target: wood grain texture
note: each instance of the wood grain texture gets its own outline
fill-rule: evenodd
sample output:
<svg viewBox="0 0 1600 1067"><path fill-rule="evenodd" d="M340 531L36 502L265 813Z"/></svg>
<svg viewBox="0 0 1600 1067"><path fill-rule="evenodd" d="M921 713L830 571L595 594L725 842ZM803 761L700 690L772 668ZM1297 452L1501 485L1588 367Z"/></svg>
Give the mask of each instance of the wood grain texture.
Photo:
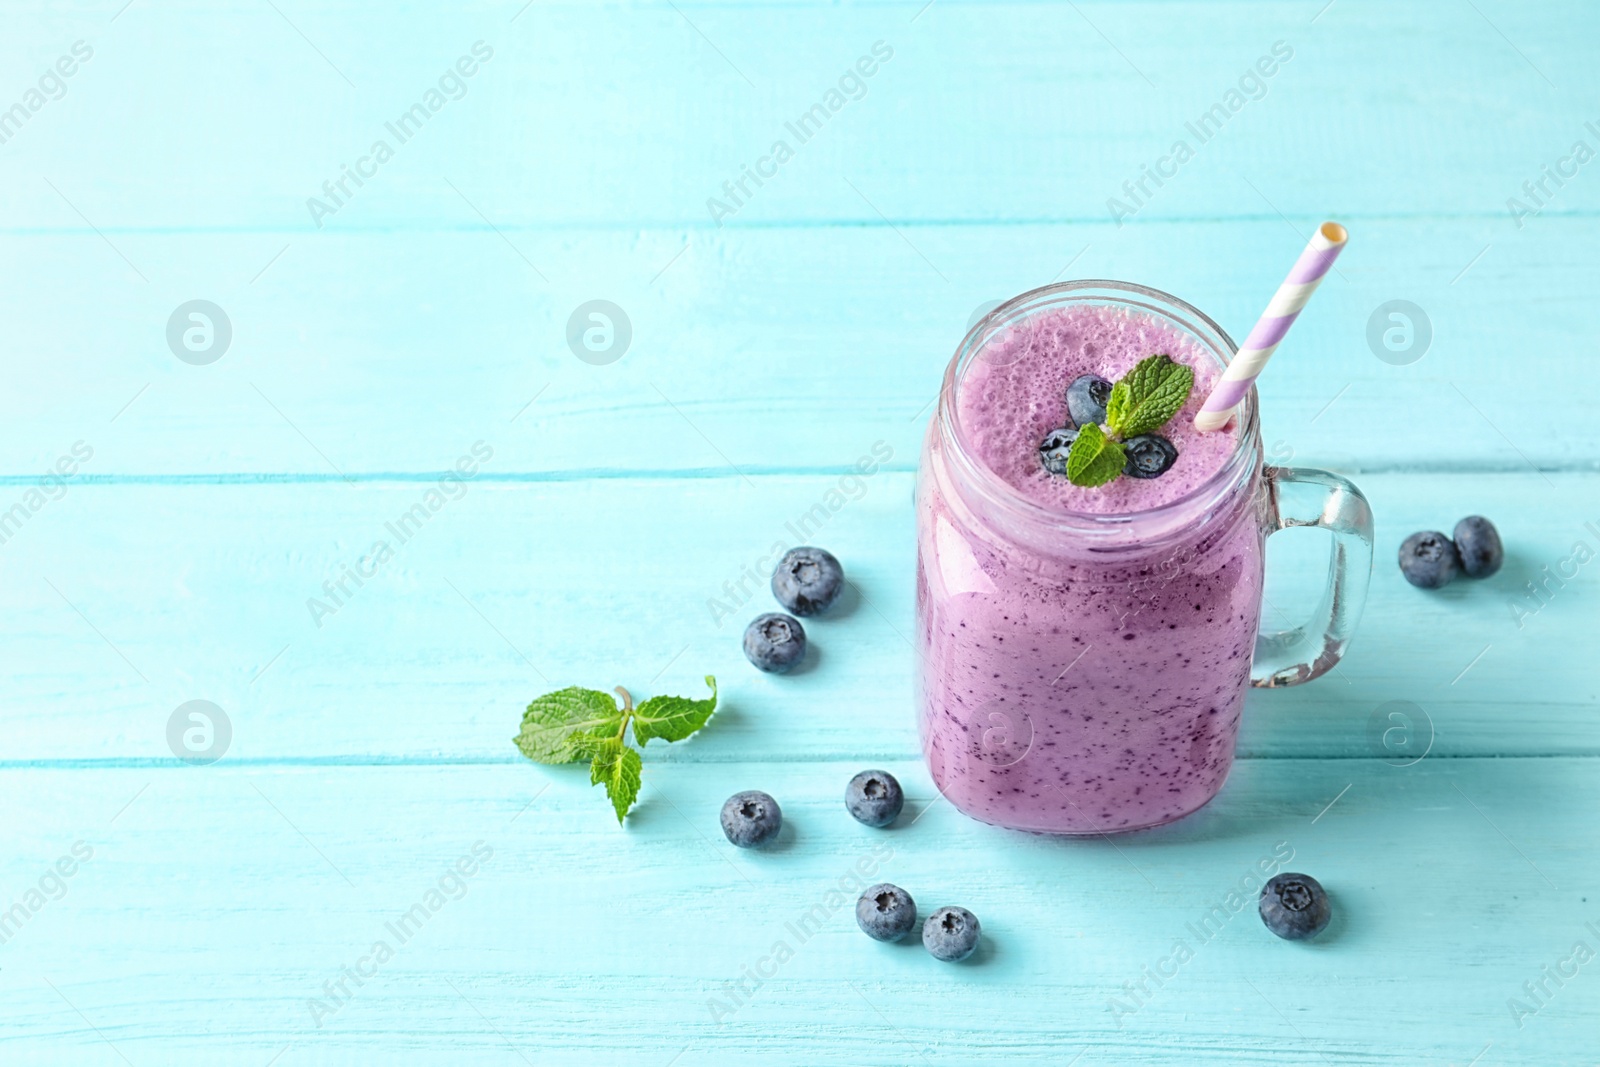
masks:
<svg viewBox="0 0 1600 1067"><path fill-rule="evenodd" d="M667 760L910 759L918 753L913 725L912 475L883 471L867 478L783 477L468 484L404 543L390 530L434 485L79 486L38 514L0 552L0 576L10 596L0 654L14 701L6 757L13 765L81 759L160 762L170 757L164 724L183 700L212 699L235 721L230 759L250 761L517 761L509 739L531 697L569 684L695 694L707 672L721 678L728 707L717 729ZM1378 706L1400 699L1418 705L1433 723L1435 755L1600 755L1595 671L1580 657L1552 657L1550 649L1589 624L1600 601L1600 568L1571 561L1576 542L1600 552L1600 476L1434 475L1361 475L1378 519L1377 559L1364 621L1347 660L1319 685L1252 694L1241 751L1248 756L1386 757L1369 721ZM773 604L759 565L777 543L799 543L791 524L840 555L854 588L838 613L808 625L814 655L803 673L775 678L752 671L738 646L744 623ZM1500 575L1427 594L1404 583L1393 560L1400 541L1413 530L1449 526L1469 508L1499 520L1510 558ZM1313 530L1273 538L1265 626L1285 629L1310 612L1327 566L1325 541ZM366 567L381 540L394 554L359 584L345 576Z"/></svg>
<svg viewBox="0 0 1600 1067"><path fill-rule="evenodd" d="M184 264L180 275L127 286L114 278L122 265L97 237L28 237L13 242L45 293L15 288L0 299L22 357L0 411L19 431L6 439L7 472L42 471L79 438L97 448L88 475L294 473L333 477L446 469L477 438L497 446L497 472L844 470L873 440L886 440L909 470L943 370L979 308L1066 275L1136 279L1188 299L1242 338L1305 241L1276 219L1242 222L977 226L907 223L899 228L946 275L944 280L888 227L514 234L516 244L560 281L546 287L493 231L317 236L315 241L248 235L144 238L141 259ZM1483 242L1441 234L1437 221L1408 219L1364 225L1262 381L1265 440L1275 453L1307 463L1366 469L1595 469L1600 386L1592 375L1558 374L1586 325L1600 276L1592 255L1600 224L1576 220L1542 241L1500 242L1452 286ZM210 366L188 366L167 350L166 321L178 304L202 296L222 306L235 332L228 354ZM564 332L574 308L595 297L615 301L632 321L633 343L619 362L597 367L574 359ZM1395 298L1421 306L1433 338L1420 360L1400 367L1377 359L1366 338L1372 313ZM1562 383L1541 393L1538 421L1504 403L1546 379ZM105 296L95 315L81 315L74 280L89 277ZM251 280L287 242L282 258L252 285Z"/></svg>
<svg viewBox="0 0 1600 1067"><path fill-rule="evenodd" d="M1105 201L1186 136L1196 154L1136 219L1414 216L1509 221L1504 201L1581 136L1595 82L1586 34L1592 12L1578 0L1530 6L1481 5L1483 16L1444 0L1408 5L1343 0L1322 14L1312 2L1078 4L952 2L854 5L644 4L627 7L509 2L408 8L403 19L375 1L268 6L198 0L183 5L138 7L112 24L103 10L23 15L8 57L21 72L46 66L80 36L97 50L67 93L30 120L15 146L22 157L7 177L27 228L82 231L83 221L38 179L47 174L99 228L316 232L305 201L356 159L478 39L496 53L395 155L322 230L482 224L471 205L438 181L443 171L495 225L715 226L705 202L756 160L879 39L894 50L858 100L845 102L794 156L726 225L934 220L1110 220ZM1281 40L1295 53L1204 143L1186 130ZM1600 201L1595 182L1571 182L1552 211L1593 214Z"/></svg>
<svg viewBox="0 0 1600 1067"><path fill-rule="evenodd" d="M1505 1062L1581 1062L1600 1016L1600 993L1585 967L1518 1028L1506 1001L1594 933L1596 872L1589 842L1551 811L1590 809L1598 800L1591 758L1427 760L1403 770L1367 760L1256 760L1241 762L1221 796L1199 814L1163 830L1110 841L1055 841L983 827L939 802L918 763L891 761L913 798L899 827L875 832L850 821L840 798L855 761L648 765L640 807L623 832L583 774L532 767L177 768L9 773L4 798L20 829L4 869L8 885L25 884L80 839L94 854L6 945L7 1059L120 1062L106 1044L132 1062L346 1062L386 1054L420 1062L700 1062L833 1064L1110 1062L1275 1064L1315 1059L1369 1063L1466 1062L1490 1043ZM924 909L959 900L981 917L987 947L972 963L940 966L916 945L878 945L860 935L847 908L829 913L829 892L863 877L906 885ZM1338 904L1337 925L1313 945L1280 943L1227 897L1274 854L1321 875ZM715 813L730 787L760 784L781 799L788 826L776 852L739 852L720 838ZM478 842L493 853L401 941L390 927ZM359 965L369 976L335 1001L322 987ZM734 1003L746 967L771 976ZM1142 978L1145 967L1175 972L1158 985ZM384 940L395 956L361 963ZM1171 960L1180 939L1193 959ZM1146 980L1147 997L1122 988Z"/></svg>
<svg viewBox="0 0 1600 1067"><path fill-rule="evenodd" d="M1600 981L1573 950L1599 951L1600 676L1589 654L1600 572L1574 549L1600 550L1600 387L1591 367L1600 163L1552 180L1580 138L1599 151L1593 5L1492 0L1067 3L413 2L13 4L0 37L0 304L6 376L0 395L0 699L7 735L0 761L0 1061L18 1064L990 1064L1594 1064ZM980 307L1058 278L1123 277L1179 294L1242 336L1318 220L1349 223L1353 243L1261 384L1272 461L1337 468L1358 480L1378 515L1376 563L1365 622L1339 670L1309 687L1251 695L1233 775L1215 803L1174 827L1115 840L1053 841L989 829L939 803L918 757L912 713L912 492L918 447L944 364ZM705 735L647 751L642 802L622 831L580 768L544 770L518 758L509 741L529 697L567 683L691 694L717 674L726 704ZM761 561L809 515L804 537L837 551L856 587L835 617L816 622L811 669L780 680L751 671L736 646L742 622L767 606ZM864 861L931 907L961 902L983 919L984 951L959 968L864 939L828 896ZM1499 522L1510 556L1500 576L1427 595L1402 583L1392 561L1401 538L1473 512ZM1261 860L1283 849L1334 893L1336 926L1313 945L1279 943L1227 897ZM1286 625L1311 601L1326 564L1316 533L1274 539L1266 625ZM750 856L724 843L714 816L727 794L768 788L789 816L782 848ZM866 831L841 810L844 781L869 764L900 774L913 801L897 829ZM200 297L223 307L234 338L215 364L180 363L165 337L175 307ZM582 363L565 340L573 309L594 298L620 305L634 334L617 363ZM232 728L220 763L181 765L166 737L175 707L212 699ZM1386 363L1368 341L1374 314L1395 299L1420 307L1433 337L1415 362ZM786 129L880 40L894 52L804 144ZM1204 140L1188 129L1280 41L1294 52ZM316 218L306 202L385 137L394 156ZM707 203L787 136L795 155L719 218ZM385 127L436 86L450 96L403 145ZM81 40L94 50L58 92L38 78ZM1182 139L1194 150L1169 181L1129 190ZM479 40L494 51L455 91L438 78ZM793 952L758 989L736 988L782 939ZM492 451L465 487L439 479L478 443ZM386 539L395 554L360 584L344 576ZM348 976L383 938L396 952L358 984ZM90 453L59 486L39 478L76 447ZM386 927L439 892L403 943Z"/></svg>

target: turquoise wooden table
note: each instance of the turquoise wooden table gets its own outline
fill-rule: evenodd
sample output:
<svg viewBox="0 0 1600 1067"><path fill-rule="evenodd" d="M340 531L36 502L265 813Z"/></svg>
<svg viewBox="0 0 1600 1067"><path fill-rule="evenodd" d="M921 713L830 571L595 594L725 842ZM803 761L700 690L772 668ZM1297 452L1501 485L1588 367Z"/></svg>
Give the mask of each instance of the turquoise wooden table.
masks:
<svg viewBox="0 0 1600 1067"><path fill-rule="evenodd" d="M0 648L6 740L0 777L0 1059L9 1064L535 1063L540 1064L1594 1064L1600 1024L1600 673L1589 645L1600 600L1600 379L1594 364L1600 177L1594 6L1505 0L1074 3L654 3L78 0L8 5L0 35L5 387L0 396ZM1321 219L1346 222L1353 241L1261 384L1270 461L1333 468L1359 481L1377 511L1377 561L1363 625L1344 665L1314 685L1250 695L1239 760L1217 801L1168 829L1116 839L1050 841L975 824L939 800L919 759L912 704L912 493L918 445L943 366L977 311L1054 278L1129 278L1185 297L1242 336ZM524 703L565 684L696 695L711 673L725 704L703 735L647 751L642 799L623 830L583 771L529 764L511 746ZM798 522L842 559L859 592L842 618L814 627L819 662L797 677L759 676L738 650L743 623L771 604L752 570ZM982 917L984 950L961 967L866 940L828 896L864 866L932 904L961 903ZM1393 563L1399 540L1477 511L1498 522L1510 553L1501 575L1428 594L1404 584ZM1284 852L1331 889L1339 917L1318 943L1281 943L1227 900L1260 860ZM767 855L734 851L717 832L721 800L748 787L779 796L794 837ZM1273 540L1268 624L1304 614L1326 549L1308 530ZM844 782L870 765L898 773L912 798L898 829L873 832L845 816ZM790 926L821 905L824 917L804 940Z"/></svg>

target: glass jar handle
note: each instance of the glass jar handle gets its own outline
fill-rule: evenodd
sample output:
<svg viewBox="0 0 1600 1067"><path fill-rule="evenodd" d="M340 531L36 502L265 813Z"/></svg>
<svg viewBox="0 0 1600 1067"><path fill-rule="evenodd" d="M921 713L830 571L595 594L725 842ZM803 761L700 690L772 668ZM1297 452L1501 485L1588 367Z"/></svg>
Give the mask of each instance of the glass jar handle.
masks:
<svg viewBox="0 0 1600 1067"><path fill-rule="evenodd" d="M1265 467L1263 478L1267 509L1267 536L1282 529L1307 526L1328 529L1332 534L1328 581L1320 603L1309 621L1294 629L1258 634L1251 673L1252 687L1284 687L1309 681L1332 669L1344 654L1362 611L1370 579L1374 531L1372 511L1366 499L1355 485L1339 476L1317 469Z"/></svg>

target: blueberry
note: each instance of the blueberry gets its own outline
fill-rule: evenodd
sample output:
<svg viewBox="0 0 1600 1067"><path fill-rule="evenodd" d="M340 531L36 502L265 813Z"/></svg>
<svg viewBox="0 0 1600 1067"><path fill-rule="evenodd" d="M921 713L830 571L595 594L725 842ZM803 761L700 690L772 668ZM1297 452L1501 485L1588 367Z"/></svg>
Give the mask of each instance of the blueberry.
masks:
<svg viewBox="0 0 1600 1067"><path fill-rule="evenodd" d="M937 959L948 962L958 962L970 956L976 948L980 933L979 920L967 909L959 907L942 907L931 914L923 926L922 937L925 948Z"/></svg>
<svg viewBox="0 0 1600 1067"><path fill-rule="evenodd" d="M1456 546L1445 534L1435 531L1425 531L1413 534L1404 541L1399 550L1399 564L1404 577L1415 586L1428 589L1441 588L1456 577L1460 562Z"/></svg>
<svg viewBox="0 0 1600 1067"><path fill-rule="evenodd" d="M1453 538L1458 554L1462 571L1470 578L1486 578L1499 570L1505 560L1501 540L1494 525L1484 517L1475 515L1463 519L1454 527Z"/></svg>
<svg viewBox="0 0 1600 1067"><path fill-rule="evenodd" d="M1170 468L1178 455L1176 448L1164 436L1150 433L1131 437L1125 443L1126 460L1123 473L1133 478L1148 479L1158 477Z"/></svg>
<svg viewBox="0 0 1600 1067"><path fill-rule="evenodd" d="M1294 873L1282 873L1272 878L1263 888L1259 899L1258 910L1264 924L1276 936L1290 940L1301 940L1314 937L1328 925L1331 917L1331 907L1327 894L1317 880L1306 875Z"/></svg>
<svg viewBox="0 0 1600 1067"><path fill-rule="evenodd" d="M902 940L915 927L917 915L915 901L905 890L887 882L868 888L858 899L856 906L856 919L862 931L875 940L890 942Z"/></svg>
<svg viewBox="0 0 1600 1067"><path fill-rule="evenodd" d="M805 617L821 613L833 603L841 591L844 579L841 565L833 555L820 548L802 546L790 550L780 560L771 578L771 589L778 602L795 615Z"/></svg>
<svg viewBox="0 0 1600 1067"><path fill-rule="evenodd" d="M847 785L845 800L848 811L858 821L871 827L885 827L895 820L903 809L904 795L900 785L893 775L881 770L866 770L854 776Z"/></svg>
<svg viewBox="0 0 1600 1067"><path fill-rule="evenodd" d="M784 674L799 664L804 657L806 648L806 636L803 628L797 619L781 613L767 613L759 616L750 623L743 637L743 649L750 662L762 671Z"/></svg>
<svg viewBox="0 0 1600 1067"><path fill-rule="evenodd" d="M738 793L730 797L722 807L720 818L721 826L728 840L738 848L760 848L776 838L782 823L782 812L776 800L767 793L753 790Z"/></svg>
<svg viewBox="0 0 1600 1067"><path fill-rule="evenodd" d="M1072 442L1079 432L1072 428L1062 428L1050 431L1039 445L1039 453L1041 461L1046 470L1052 474L1066 477L1068 456Z"/></svg>
<svg viewBox="0 0 1600 1067"><path fill-rule="evenodd" d="M1099 375L1087 374L1079 377L1070 384L1066 392L1066 400L1070 421L1076 427L1080 428L1090 423L1103 424L1106 419L1106 408L1114 384Z"/></svg>

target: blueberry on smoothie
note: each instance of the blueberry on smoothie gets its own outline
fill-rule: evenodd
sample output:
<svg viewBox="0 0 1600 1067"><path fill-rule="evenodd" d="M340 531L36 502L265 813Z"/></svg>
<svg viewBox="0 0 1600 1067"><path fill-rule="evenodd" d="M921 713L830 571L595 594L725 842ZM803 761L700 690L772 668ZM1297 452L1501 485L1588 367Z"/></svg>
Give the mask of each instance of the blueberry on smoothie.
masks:
<svg viewBox="0 0 1600 1067"><path fill-rule="evenodd" d="M892 884L884 883L869 888L859 897L856 906L856 916L859 927L869 936L878 941L893 942L902 940L915 926L917 915L915 901L906 891Z"/></svg>
<svg viewBox="0 0 1600 1067"><path fill-rule="evenodd" d="M1039 454L1042 465L1051 474L1065 477L1067 473L1067 463L1071 445L1079 432L1073 428L1063 428L1050 431L1042 441L1039 447Z"/></svg>
<svg viewBox="0 0 1600 1067"><path fill-rule="evenodd" d="M1282 873L1274 877L1264 886L1259 898L1258 909L1263 922L1270 931L1279 937L1290 940L1301 940L1314 937L1327 926L1331 918L1331 907L1327 894L1317 880L1306 875L1294 873Z"/></svg>
<svg viewBox="0 0 1600 1067"><path fill-rule="evenodd" d="M1077 378L1067 387L1066 400L1070 420L1075 427L1080 428L1090 423L1103 424L1107 416L1107 406L1113 386L1112 382L1098 375L1086 374Z"/></svg>
<svg viewBox="0 0 1600 1067"><path fill-rule="evenodd" d="M781 830L782 818L781 810L775 799L767 793L753 790L738 793L730 797L723 805L720 816L721 827L728 840L739 848L759 848L773 841Z"/></svg>
<svg viewBox="0 0 1600 1067"><path fill-rule="evenodd" d="M843 571L838 559L824 549L807 546L790 549L780 560L771 578L771 589L778 602L795 615L805 617L821 613L831 606L843 588Z"/></svg>
<svg viewBox="0 0 1600 1067"><path fill-rule="evenodd" d="M1462 571L1470 578L1485 578L1497 572L1503 564L1504 554L1502 543L1495 526L1486 518L1474 515L1463 519L1456 524L1453 533L1453 540L1457 550Z"/></svg>
<svg viewBox="0 0 1600 1067"><path fill-rule="evenodd" d="M922 936L924 945L928 952L941 961L958 962L967 958L976 949L980 933L980 925L977 917L965 908L957 907L942 907L929 916L923 928Z"/></svg>
<svg viewBox="0 0 1600 1067"><path fill-rule="evenodd" d="M766 613L751 621L743 637L743 649L750 662L760 670L772 673L786 673L803 661L807 642L804 630L797 619L783 613Z"/></svg>
<svg viewBox="0 0 1600 1067"><path fill-rule="evenodd" d="M893 775L881 770L865 770L853 777L847 785L845 800L848 812L858 821L872 827L884 827L895 821L904 806L904 795L900 785Z"/></svg>
<svg viewBox="0 0 1600 1067"><path fill-rule="evenodd" d="M1133 478L1148 479L1158 477L1171 467L1178 454L1176 449L1167 438L1155 433L1148 433L1129 438L1124 445L1126 456L1123 473Z"/></svg>
<svg viewBox="0 0 1600 1067"><path fill-rule="evenodd" d="M1406 580L1418 588L1432 589L1441 588L1455 578L1461 562L1455 545L1443 532L1425 531L1413 534L1404 541L1399 550L1399 566Z"/></svg>

